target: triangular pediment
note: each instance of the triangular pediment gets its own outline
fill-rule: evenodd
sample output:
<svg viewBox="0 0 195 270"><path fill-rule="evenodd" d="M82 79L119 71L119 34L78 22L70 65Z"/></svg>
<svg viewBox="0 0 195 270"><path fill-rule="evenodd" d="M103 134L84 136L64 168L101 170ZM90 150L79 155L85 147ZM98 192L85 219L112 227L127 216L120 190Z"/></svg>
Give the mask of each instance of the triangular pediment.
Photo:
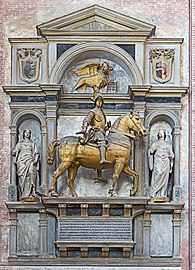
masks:
<svg viewBox="0 0 195 270"><path fill-rule="evenodd" d="M113 35L117 33L126 33L125 35L145 36L146 37L151 36L155 31L155 26L147 23L111 10L97 5L94 5L75 12L53 20L42 24L37 26L38 34L45 37L50 36L64 36L68 35L68 36L77 34L84 35L87 33L90 33L90 35L97 35L98 32L102 35Z"/></svg>
<svg viewBox="0 0 195 270"><path fill-rule="evenodd" d="M109 22L105 21L103 21L99 18L90 18L90 20L84 20L73 25L71 29L70 28L66 29L66 28L63 30L67 30L86 31L91 31L108 30L120 30L114 25L110 25Z"/></svg>

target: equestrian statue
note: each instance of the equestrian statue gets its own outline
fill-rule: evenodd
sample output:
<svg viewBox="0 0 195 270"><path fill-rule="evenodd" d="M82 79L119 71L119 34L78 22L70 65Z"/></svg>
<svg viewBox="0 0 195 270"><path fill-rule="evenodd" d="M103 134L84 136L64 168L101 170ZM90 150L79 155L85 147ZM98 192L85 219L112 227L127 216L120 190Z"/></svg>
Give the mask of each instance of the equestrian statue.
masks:
<svg viewBox="0 0 195 270"><path fill-rule="evenodd" d="M59 196L55 190L55 186L58 178L67 170L68 172L68 181L67 183L73 197L77 196L74 185L74 181L76 177L78 169L81 166L92 169L97 169L98 175L98 179L102 180L102 175L101 173L102 169L113 169L112 183L108 192L111 197L116 196L115 187L121 172L123 171L134 178L133 188L130 193L130 196L134 196L138 190L139 175L131 168L129 166L131 155L131 140L137 140L139 136L141 138L148 135L141 121L137 112L132 110L128 113L119 117L111 126L110 122L106 123L106 117L102 107L104 103L103 97L99 94L94 98L95 108L89 112L87 116L83 119L83 124L79 133L84 135L82 137L74 136L68 136L58 140L56 139L51 142L48 148L48 156L47 161L49 165L53 165L55 148L58 147L59 166L53 175L53 179L49 191L52 196ZM137 137L130 131L132 131L138 135ZM108 129L108 134L106 137L106 132Z"/></svg>

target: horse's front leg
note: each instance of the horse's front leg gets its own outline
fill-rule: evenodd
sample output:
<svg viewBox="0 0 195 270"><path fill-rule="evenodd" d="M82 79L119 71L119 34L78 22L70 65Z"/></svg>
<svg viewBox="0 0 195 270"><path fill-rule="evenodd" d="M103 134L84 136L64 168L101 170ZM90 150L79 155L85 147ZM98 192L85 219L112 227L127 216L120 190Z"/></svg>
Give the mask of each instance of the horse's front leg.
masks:
<svg viewBox="0 0 195 270"><path fill-rule="evenodd" d="M79 166L77 165L72 165L74 166L70 166L68 170L68 183L67 183L72 195L72 197L76 197L78 196L75 190L74 186L74 182Z"/></svg>
<svg viewBox="0 0 195 270"><path fill-rule="evenodd" d="M138 189L139 176L137 172L136 172L128 166L125 166L123 169L123 171L129 175L134 177L134 181L133 188L130 193L130 196L133 196L137 193Z"/></svg>
<svg viewBox="0 0 195 270"><path fill-rule="evenodd" d="M49 189L49 193L50 193L52 197L58 197L58 193L55 191L55 187L57 180L62 173L66 171L66 169L70 166L69 162L68 165L66 162L62 162L54 173L53 176L52 182L50 187Z"/></svg>
<svg viewBox="0 0 195 270"><path fill-rule="evenodd" d="M121 161L117 161L117 162L114 167L114 171L112 179L112 183L108 193L109 193L110 197L114 197L118 195L117 194L115 191L115 187L118 180L120 174L123 168L124 164L125 163Z"/></svg>

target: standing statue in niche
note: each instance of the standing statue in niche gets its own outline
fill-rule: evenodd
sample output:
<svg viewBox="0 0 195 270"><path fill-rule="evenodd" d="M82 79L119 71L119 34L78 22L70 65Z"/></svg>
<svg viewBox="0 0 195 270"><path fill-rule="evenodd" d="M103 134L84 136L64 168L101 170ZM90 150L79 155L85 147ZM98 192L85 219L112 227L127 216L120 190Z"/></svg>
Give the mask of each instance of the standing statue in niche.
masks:
<svg viewBox="0 0 195 270"><path fill-rule="evenodd" d="M170 200L167 196L168 184L169 178L169 174L172 172L173 166L174 153L173 152L170 145L165 141L166 135L167 134L163 131L159 131L157 135L158 139L157 141L153 142L149 148L148 152L149 168L152 172L151 189L151 193L152 201L159 201L165 202Z"/></svg>
<svg viewBox="0 0 195 270"><path fill-rule="evenodd" d="M27 129L23 131L23 140L17 143L15 147L12 151L12 154L14 158L14 163L16 164L18 179L19 196L20 200L24 200L27 199L27 200L36 196L36 183L39 177L39 162L40 156L36 144L30 140L31 138L31 131Z"/></svg>

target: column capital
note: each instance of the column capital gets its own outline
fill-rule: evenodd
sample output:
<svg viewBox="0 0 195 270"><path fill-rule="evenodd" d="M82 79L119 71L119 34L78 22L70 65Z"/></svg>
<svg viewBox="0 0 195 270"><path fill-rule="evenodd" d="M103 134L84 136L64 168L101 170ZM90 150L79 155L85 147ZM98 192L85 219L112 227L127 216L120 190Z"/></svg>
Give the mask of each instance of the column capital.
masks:
<svg viewBox="0 0 195 270"><path fill-rule="evenodd" d="M133 100L136 99L134 98L139 96L140 98L141 96L144 97L145 97L148 92L150 91L151 87L151 85L132 85L131 87L130 85L131 95Z"/></svg>

